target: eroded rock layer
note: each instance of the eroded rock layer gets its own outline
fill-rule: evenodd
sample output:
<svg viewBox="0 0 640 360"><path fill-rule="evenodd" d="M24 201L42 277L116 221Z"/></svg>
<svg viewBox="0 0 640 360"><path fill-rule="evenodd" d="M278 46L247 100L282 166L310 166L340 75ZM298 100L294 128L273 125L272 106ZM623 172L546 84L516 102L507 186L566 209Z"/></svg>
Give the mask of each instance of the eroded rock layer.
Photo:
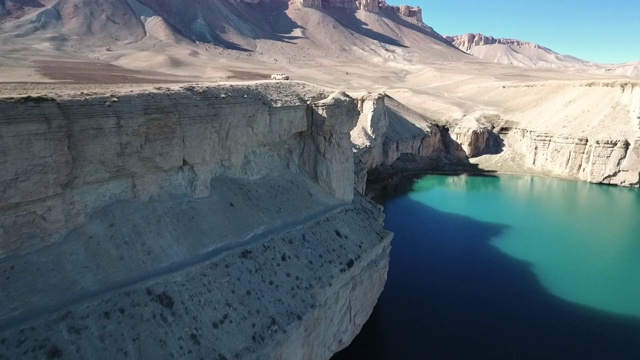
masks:
<svg viewBox="0 0 640 360"><path fill-rule="evenodd" d="M556 135L521 129L513 129L505 136L505 140L515 152L520 153L524 161L524 165L532 169L546 172L560 176L573 178L591 182L636 187L640 186L640 138L631 143L626 139L592 139L585 137L577 137Z"/></svg>
<svg viewBox="0 0 640 360"><path fill-rule="evenodd" d="M395 6L389 5L383 0L297 0L300 6L319 9L324 8L340 8L357 10L361 10L373 13L377 13L383 10L387 10L392 11L403 16L415 19L417 22L422 23L422 10L419 6L415 7L407 5Z"/></svg>
<svg viewBox="0 0 640 360"><path fill-rule="evenodd" d="M0 100L2 119L0 177L0 289L0 358L181 358L188 357L223 358L324 359L347 345L368 317L386 280L390 234L383 229L380 209L353 193L354 169L349 132L357 120L357 104L344 93L328 94L317 88L293 83L244 86L190 87L98 96L44 96Z"/></svg>
<svg viewBox="0 0 640 360"><path fill-rule="evenodd" d="M504 85L491 89L486 87L475 90L495 99L502 99L508 93L516 94L511 99L500 103L504 110L496 111L478 110L465 115L462 119L456 122L452 131L454 137L481 168L498 171L522 173L538 173L597 183L636 187L640 186L640 91L637 83L626 81L603 81L599 82L576 82L534 83L526 85ZM528 99L530 106L522 107L523 99Z"/></svg>
<svg viewBox="0 0 640 360"><path fill-rule="evenodd" d="M452 139L447 129L441 126L436 125L429 119L408 108L389 96L382 94L368 94L357 98L360 115L357 125L351 132L351 138L354 146L356 165L356 188L361 194L365 192L368 176L371 171L390 173L410 171L430 170L468 165L468 158L459 144Z"/></svg>

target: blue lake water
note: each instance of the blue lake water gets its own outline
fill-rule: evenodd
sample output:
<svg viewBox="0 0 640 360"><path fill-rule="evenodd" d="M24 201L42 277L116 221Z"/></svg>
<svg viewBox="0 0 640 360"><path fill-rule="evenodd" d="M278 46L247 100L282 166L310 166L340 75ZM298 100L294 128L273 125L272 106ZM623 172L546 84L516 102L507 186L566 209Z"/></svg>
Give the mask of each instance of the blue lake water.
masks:
<svg viewBox="0 0 640 360"><path fill-rule="evenodd" d="M518 176L482 177L429 175L415 182L409 192L391 195L385 202L386 226L394 233L388 282L370 320L350 347L337 355L337 359L640 359L640 190L537 177Z"/></svg>

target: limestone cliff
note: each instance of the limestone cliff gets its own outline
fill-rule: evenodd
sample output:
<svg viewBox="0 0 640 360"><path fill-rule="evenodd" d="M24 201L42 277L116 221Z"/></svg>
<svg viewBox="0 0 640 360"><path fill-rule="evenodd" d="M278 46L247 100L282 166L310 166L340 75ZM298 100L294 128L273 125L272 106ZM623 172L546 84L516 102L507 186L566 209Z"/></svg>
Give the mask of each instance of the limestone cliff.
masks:
<svg viewBox="0 0 640 360"><path fill-rule="evenodd" d="M590 182L636 187L640 187L640 139L636 139L632 142L624 138L620 139L602 139L549 134L523 129L511 129L503 135L512 152L519 154L523 160L523 165L532 170L559 176L572 178Z"/></svg>
<svg viewBox="0 0 640 360"><path fill-rule="evenodd" d="M357 10L361 10L373 13L377 13L383 10L392 11L403 16L415 19L417 22L422 23L422 10L419 6L415 7L407 5L395 6L389 5L383 0L297 0L300 6L319 9L326 8L341 8Z"/></svg>
<svg viewBox="0 0 640 360"><path fill-rule="evenodd" d="M522 173L538 173L592 182L636 187L640 186L640 87L634 82L622 81L600 81L596 82L575 82L535 83L524 85L505 85L477 90L500 99L508 99L506 94L512 94L513 103L505 100L500 104L504 109L496 111L479 110L469 114L453 125L452 136L482 169ZM528 97L530 106L523 106Z"/></svg>
<svg viewBox="0 0 640 360"><path fill-rule="evenodd" d="M452 36L445 36L445 38L453 43L457 47L466 52L471 52L476 47L486 45L493 45L495 44L513 46L520 48L545 49L545 48L535 43L523 41L515 39L497 38L480 34L473 34L469 33L464 35Z"/></svg>
<svg viewBox="0 0 640 360"><path fill-rule="evenodd" d="M324 359L348 344L366 320L383 288L388 264L390 234L383 229L380 209L353 192L354 161L349 134L357 119L357 104L344 93L328 94L323 90L297 83L240 86L191 87L98 95L76 94L0 99L0 274L0 358L183 358L187 357L226 358Z"/></svg>
<svg viewBox="0 0 640 360"><path fill-rule="evenodd" d="M613 94L617 102L614 107L603 103L603 112L593 110L592 115L579 112L579 118L570 119L565 102L560 103L561 107L557 112L558 120L552 117L522 127L512 126L518 122L504 119L499 113L480 110L467 114L461 119L450 123L451 131L401 104L392 98L383 94L367 94L357 98L360 115L358 123L351 133L356 159L356 189L363 193L371 174L382 175L382 180L390 174L427 170L446 171L493 171L550 175L591 182L634 187L640 187L640 139L637 135L640 125L637 105L639 93L629 86L616 90L618 83L601 85L609 92L621 91L623 96ZM591 127L581 129L579 135L570 135L553 124L560 123L567 127L578 121L582 123L588 123ZM616 117L628 127L628 131L611 131L607 134L600 132ZM541 106L557 107L558 103L551 92L551 104L540 101ZM526 114L533 113L535 109L524 109ZM588 90L595 85L589 84L581 90ZM523 115L512 115L517 119L524 119ZM506 87L500 91L514 91ZM574 101L585 101L579 97Z"/></svg>
<svg viewBox="0 0 640 360"><path fill-rule="evenodd" d="M483 115L469 114L456 124L451 133L453 139L460 144L462 148L468 157L472 158L487 154L497 154L501 152L504 145L503 141L495 131L495 126L485 119Z"/></svg>
<svg viewBox="0 0 640 360"><path fill-rule="evenodd" d="M368 94L357 98L360 115L357 125L351 132L351 138L354 144L354 149L356 156L356 188L359 192L364 193L366 186L368 175L372 170L387 172L410 171L433 169L439 169L449 166L463 166L468 163L468 158L458 143L451 138L447 129L441 126L435 125L427 118L415 112L385 94Z"/></svg>
<svg viewBox="0 0 640 360"><path fill-rule="evenodd" d="M640 187L640 138L631 142L625 138L616 139L610 138L594 138L556 134L521 128L505 128L486 125L469 126L464 123L455 127L452 133L454 139L459 142L469 157L483 169L519 173L536 173L592 182L633 187Z"/></svg>
<svg viewBox="0 0 640 360"><path fill-rule="evenodd" d="M488 61L518 66L540 68L599 68L596 64L568 55L563 55L536 43L524 41L516 39L502 38L498 38L481 34L469 34L450 36L445 36L446 39L462 51Z"/></svg>

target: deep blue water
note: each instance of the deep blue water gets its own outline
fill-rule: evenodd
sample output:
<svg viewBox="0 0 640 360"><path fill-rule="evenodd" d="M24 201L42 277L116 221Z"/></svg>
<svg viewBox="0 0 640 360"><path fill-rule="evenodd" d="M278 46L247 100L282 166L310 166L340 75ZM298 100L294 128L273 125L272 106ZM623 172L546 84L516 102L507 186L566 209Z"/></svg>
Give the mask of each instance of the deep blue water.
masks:
<svg viewBox="0 0 640 360"><path fill-rule="evenodd" d="M388 282L370 319L350 347L336 355L334 359L640 359L640 190L629 189L538 177L508 176L492 177L444 176L430 175L416 182L408 191L392 191L385 201L386 225L394 233Z"/></svg>

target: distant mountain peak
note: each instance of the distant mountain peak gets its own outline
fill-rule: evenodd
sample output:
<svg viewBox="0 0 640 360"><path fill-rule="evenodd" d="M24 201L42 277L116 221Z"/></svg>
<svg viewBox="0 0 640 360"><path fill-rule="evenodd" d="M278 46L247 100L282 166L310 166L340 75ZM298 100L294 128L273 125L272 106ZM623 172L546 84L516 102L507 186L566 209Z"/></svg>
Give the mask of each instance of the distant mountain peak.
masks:
<svg viewBox="0 0 640 360"><path fill-rule="evenodd" d="M468 32L468 34L453 36L445 36L445 39L461 50L467 53L487 61L523 67L542 68L566 68L591 67L596 65L587 61L568 55L562 55L548 48L535 43L509 38L497 38L479 33L473 34Z"/></svg>
<svg viewBox="0 0 640 360"><path fill-rule="evenodd" d="M374 13L378 13L382 10L391 10L403 16L412 18L421 23L423 22L422 17L422 9L418 6L401 5L395 6L387 4L385 0L295 0L300 6L319 9L324 8L342 8L360 10ZM251 0L257 2L264 1L266 0Z"/></svg>
<svg viewBox="0 0 640 360"><path fill-rule="evenodd" d="M552 51L536 43L523 41L517 39L505 38L497 38L479 33L466 33L468 34L453 36L445 36L446 39L455 45L460 49L466 52L471 51L474 47L478 46L498 44L519 47L525 47L535 49L544 49L550 51Z"/></svg>

